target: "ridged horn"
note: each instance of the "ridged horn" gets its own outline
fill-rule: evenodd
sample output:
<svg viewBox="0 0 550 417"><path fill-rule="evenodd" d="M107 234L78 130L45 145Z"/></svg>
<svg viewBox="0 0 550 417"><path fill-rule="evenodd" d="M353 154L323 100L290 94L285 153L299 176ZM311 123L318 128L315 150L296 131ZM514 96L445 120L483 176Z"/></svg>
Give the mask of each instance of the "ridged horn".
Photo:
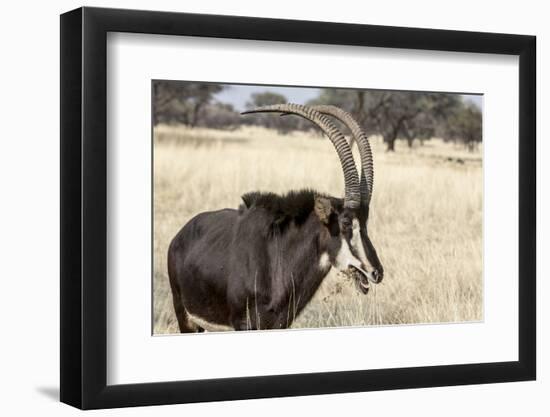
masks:
<svg viewBox="0 0 550 417"><path fill-rule="evenodd" d="M345 183L345 193L344 206L348 208L355 209L359 208L361 199L359 184L359 177L355 165L351 149L344 136L328 117L310 107L296 104L280 104L276 105L263 106L255 109L240 113L245 114L269 112L286 113L298 115L312 122L322 129L334 146L338 155L343 171Z"/></svg>
<svg viewBox="0 0 550 417"><path fill-rule="evenodd" d="M374 179L373 160L372 151L367 136L359 124L350 113L332 105L317 105L311 107L323 114L332 116L346 125L350 130L358 145L361 161L361 177L360 181L361 203L368 207L372 196Z"/></svg>

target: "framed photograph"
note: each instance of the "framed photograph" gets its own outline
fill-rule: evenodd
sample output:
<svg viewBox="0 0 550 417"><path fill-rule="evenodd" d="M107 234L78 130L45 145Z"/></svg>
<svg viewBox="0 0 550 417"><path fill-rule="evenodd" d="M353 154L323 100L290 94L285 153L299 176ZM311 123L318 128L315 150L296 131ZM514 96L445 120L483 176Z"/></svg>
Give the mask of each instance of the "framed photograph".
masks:
<svg viewBox="0 0 550 417"><path fill-rule="evenodd" d="M92 8L81 8L61 15L61 401L85 409L534 380L536 373L535 37L531 36L241 17Z"/></svg>

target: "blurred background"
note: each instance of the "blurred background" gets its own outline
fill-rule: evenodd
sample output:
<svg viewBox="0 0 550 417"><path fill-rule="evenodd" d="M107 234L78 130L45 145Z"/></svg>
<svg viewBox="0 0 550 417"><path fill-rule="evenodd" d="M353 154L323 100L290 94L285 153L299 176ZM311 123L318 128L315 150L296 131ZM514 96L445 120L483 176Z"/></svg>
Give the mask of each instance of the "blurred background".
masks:
<svg viewBox="0 0 550 417"><path fill-rule="evenodd" d="M200 212L239 207L242 194L252 191L287 192L294 189L309 188L338 197L343 197L343 175L334 147L314 124L298 116L280 116L274 113L241 115L241 111L265 105L291 102L301 104L332 104L351 112L367 132L374 155L374 186L368 229L385 270L385 280L364 296L360 295L352 283L343 276L331 272L312 300L292 324L292 328L305 328L479 321L483 319L482 237L483 182L482 159L482 96L444 93L216 84L173 81L153 81L154 207L154 333L178 333L166 268L166 256L169 242L189 220ZM357 146L352 143L355 161L359 161ZM347 129L340 124L343 133L349 137Z"/></svg>
<svg viewBox="0 0 550 417"><path fill-rule="evenodd" d="M404 140L410 148L416 143L422 146L425 141L435 137L448 141L460 142L472 152L482 140L482 96L461 94L327 88L314 88L202 83L157 80L153 82L153 94L154 124L182 124L192 127L204 127L230 130L245 125L259 125L275 129L282 133L298 130L306 131L312 129L311 123L301 118L289 117L278 118L265 114L243 117L238 113L260 106L292 102L305 105L330 104L343 108L352 114L370 135L380 135L389 151L394 151L396 140Z"/></svg>

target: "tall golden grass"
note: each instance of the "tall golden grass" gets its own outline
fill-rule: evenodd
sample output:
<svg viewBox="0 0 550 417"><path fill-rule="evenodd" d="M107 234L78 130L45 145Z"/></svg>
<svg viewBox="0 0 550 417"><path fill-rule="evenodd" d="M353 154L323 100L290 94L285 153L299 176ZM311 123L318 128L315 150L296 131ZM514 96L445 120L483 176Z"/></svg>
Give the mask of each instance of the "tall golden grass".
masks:
<svg viewBox="0 0 550 417"><path fill-rule="evenodd" d="M477 321L482 319L482 174L481 151L472 154L459 147L433 139L411 150L399 142L395 153L386 153L381 141L374 137L375 179L369 224L369 233L385 269L385 280L366 296L359 293L351 282L340 274L330 273L314 297L293 324L292 328ZM175 127L160 125L154 129L154 333L178 333L166 268L166 254L171 239L186 222L199 212L239 206L241 195L249 191L260 190L283 193L292 189L308 187L337 196L343 195L343 176L336 154L328 140L315 133L298 132L282 136L275 131L257 127L241 128L232 132L199 128Z"/></svg>

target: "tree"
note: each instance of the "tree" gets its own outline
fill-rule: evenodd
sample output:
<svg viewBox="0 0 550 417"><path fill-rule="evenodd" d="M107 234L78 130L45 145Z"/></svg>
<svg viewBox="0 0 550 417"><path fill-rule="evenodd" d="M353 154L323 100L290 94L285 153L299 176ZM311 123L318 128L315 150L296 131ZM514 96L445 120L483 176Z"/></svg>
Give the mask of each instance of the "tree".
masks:
<svg viewBox="0 0 550 417"><path fill-rule="evenodd" d="M372 123L368 123L369 116L377 110L376 98L374 93L366 90L358 90L330 88L321 90L319 97L308 101L307 105L334 105L347 111L352 114L357 121L367 132L379 133ZM335 123L342 128L345 126L339 122L334 120Z"/></svg>
<svg viewBox="0 0 550 417"><path fill-rule="evenodd" d="M366 118L368 114L368 102L372 93L371 92L364 90L339 89L332 88L328 89L323 89L318 98L308 101L307 105L334 105L343 109L351 113L360 124L364 124Z"/></svg>
<svg viewBox="0 0 550 417"><path fill-rule="evenodd" d="M351 113L369 134L375 133L381 135L389 151L395 151L395 143L398 138L405 138L409 146L412 147L414 139L425 140L434 136L438 127L453 108L461 104L459 96L450 94L361 90L333 89L324 89L316 100L312 100L307 104L332 104L342 108Z"/></svg>
<svg viewBox="0 0 550 417"><path fill-rule="evenodd" d="M414 139L420 140L421 145L426 140L436 136L438 132L442 132L441 126L445 124L449 115L462 106L462 102L459 96L454 94L434 93L422 93L419 104L422 110L414 118L404 121L401 130L401 132L407 141L409 147L412 147Z"/></svg>
<svg viewBox="0 0 550 417"><path fill-rule="evenodd" d="M282 104L287 103L287 99L284 95L268 91L263 92L255 93L251 94L251 100L246 103L247 109L251 109L259 107L277 104Z"/></svg>
<svg viewBox="0 0 550 417"><path fill-rule="evenodd" d="M223 90L224 86L219 84L195 83L191 82L165 81L153 81L153 116L155 125L161 122L170 122L177 121L194 127L198 122L201 109L211 101L213 95Z"/></svg>
<svg viewBox="0 0 550 417"><path fill-rule="evenodd" d="M389 151L395 151L395 142L401 134L404 137L411 148L415 138L423 141L432 137L435 133L438 124L446 114L460 103L460 99L455 95L436 93L404 92L382 92L379 109L371 114L377 123L379 132L383 137Z"/></svg>
<svg viewBox="0 0 550 417"><path fill-rule="evenodd" d="M231 104L226 103L214 102L215 103L208 104L203 107L200 112L199 117L201 125L211 128L218 129L233 129L240 125L242 121L242 116L235 110Z"/></svg>
<svg viewBox="0 0 550 417"><path fill-rule="evenodd" d="M478 143L482 141L482 116L481 111L474 103L464 103L463 105L453 111L449 118L447 135L450 139L461 140L470 151L474 151Z"/></svg>
<svg viewBox="0 0 550 417"><path fill-rule="evenodd" d="M264 126L268 128L272 128L277 130L282 133L286 133L290 131L303 129L305 124L303 119L296 117L273 117L273 115L260 113L251 115L246 119L247 123ZM283 104L288 102L288 100L284 95L268 91L263 91L265 92L253 93L250 100L246 104L246 109L252 109L260 107L278 104Z"/></svg>

